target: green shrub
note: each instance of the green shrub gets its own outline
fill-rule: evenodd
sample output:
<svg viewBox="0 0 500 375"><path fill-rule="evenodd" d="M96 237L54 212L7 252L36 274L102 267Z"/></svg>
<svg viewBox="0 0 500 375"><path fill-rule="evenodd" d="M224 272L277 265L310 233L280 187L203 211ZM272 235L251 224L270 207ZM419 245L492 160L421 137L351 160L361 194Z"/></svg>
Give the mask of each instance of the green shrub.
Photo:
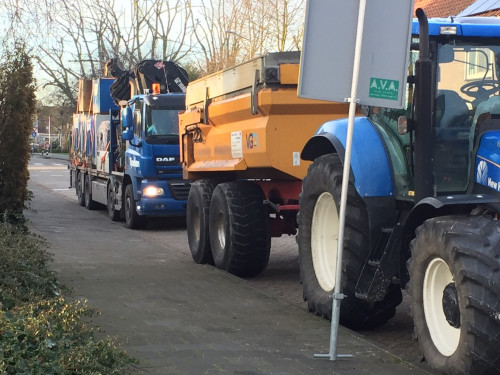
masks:
<svg viewBox="0 0 500 375"><path fill-rule="evenodd" d="M25 226L16 226L7 222L0 222L0 374L60 375L89 374L124 374L131 364L136 362L108 338L100 339L96 338L97 330L88 327L84 322L95 314L96 310L87 306L86 302L80 301L69 302L61 295L55 275L48 266L52 259L46 240L29 232Z"/></svg>
<svg viewBox="0 0 500 375"><path fill-rule="evenodd" d="M82 321L82 317L90 317L96 312L83 302L79 301L68 303L63 297L20 305L3 313L3 317L0 321L0 369L7 374L64 374L122 374L126 365L135 362L127 354L116 346L110 338L96 339L94 330L86 326Z"/></svg>
<svg viewBox="0 0 500 375"><path fill-rule="evenodd" d="M18 215L22 215L24 204L28 197L27 185L29 177L28 164L30 156L30 138L36 109L35 84L31 59L25 47L21 44L16 44L14 48L6 50L0 55L0 214L7 212L7 218L16 220Z"/></svg>
<svg viewBox="0 0 500 375"><path fill-rule="evenodd" d="M43 298L50 298L55 296L58 292L57 281L54 273L49 269L47 265L52 259L47 250L48 244L42 237L29 233L24 227L16 226L6 222L0 222L0 302L3 308L7 310L22 302L27 302Z"/></svg>

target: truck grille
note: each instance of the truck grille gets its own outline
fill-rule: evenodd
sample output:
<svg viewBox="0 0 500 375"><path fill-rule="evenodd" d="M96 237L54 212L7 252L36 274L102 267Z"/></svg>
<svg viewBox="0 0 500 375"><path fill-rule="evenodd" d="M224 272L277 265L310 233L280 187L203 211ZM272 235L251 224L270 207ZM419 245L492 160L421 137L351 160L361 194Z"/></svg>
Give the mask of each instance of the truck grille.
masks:
<svg viewBox="0 0 500 375"><path fill-rule="evenodd" d="M156 156L155 159L155 163L157 167L179 167L180 165L180 157L178 156Z"/></svg>
<svg viewBox="0 0 500 375"><path fill-rule="evenodd" d="M169 187L172 197L177 200L187 200L190 188L191 183L188 181L176 181L174 182L169 182Z"/></svg>

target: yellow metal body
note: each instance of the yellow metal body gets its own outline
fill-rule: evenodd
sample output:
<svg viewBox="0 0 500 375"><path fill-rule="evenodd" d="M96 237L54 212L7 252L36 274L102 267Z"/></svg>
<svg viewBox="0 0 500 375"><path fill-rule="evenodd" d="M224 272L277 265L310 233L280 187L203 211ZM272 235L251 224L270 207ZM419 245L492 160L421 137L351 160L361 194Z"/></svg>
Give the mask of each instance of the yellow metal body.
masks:
<svg viewBox="0 0 500 375"><path fill-rule="evenodd" d="M215 172L230 178L263 179L301 179L305 176L310 162L300 160L300 154L307 140L311 138L320 125L327 121L346 116L349 105L336 103L297 98L297 88L299 64L280 64L279 82L247 88L249 83L243 84L246 88L238 91L238 84L233 82L244 80L244 76L256 77L255 70L258 66L253 61L238 69L227 70L189 84L186 99L187 110L179 116L181 154L180 156L185 178L194 180L207 177L216 178ZM252 94L255 103L252 107Z"/></svg>

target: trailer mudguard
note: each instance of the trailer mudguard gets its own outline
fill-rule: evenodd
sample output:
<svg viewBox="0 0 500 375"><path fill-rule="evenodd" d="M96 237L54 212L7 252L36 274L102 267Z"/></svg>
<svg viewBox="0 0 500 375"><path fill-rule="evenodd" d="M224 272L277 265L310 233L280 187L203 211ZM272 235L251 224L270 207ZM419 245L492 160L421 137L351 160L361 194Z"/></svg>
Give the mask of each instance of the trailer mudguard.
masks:
<svg viewBox="0 0 500 375"><path fill-rule="evenodd" d="M372 124L366 117L356 117L354 121L354 127L351 160L351 168L358 194L362 197L381 197L394 196L394 184L392 172L388 156L382 140ZM307 142L302 151L301 156L303 160L313 160L322 155L330 153L338 153L342 161L344 160L347 134L348 118L325 123L319 128L314 136Z"/></svg>

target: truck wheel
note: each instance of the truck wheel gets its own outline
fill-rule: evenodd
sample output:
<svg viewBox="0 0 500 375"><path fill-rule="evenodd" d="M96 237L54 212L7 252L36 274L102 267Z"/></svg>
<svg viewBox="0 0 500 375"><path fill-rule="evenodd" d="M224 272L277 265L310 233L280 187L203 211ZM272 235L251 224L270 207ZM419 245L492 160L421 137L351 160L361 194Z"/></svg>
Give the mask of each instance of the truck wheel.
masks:
<svg viewBox="0 0 500 375"><path fill-rule="evenodd" d="M77 198L78 204L82 206L85 206L84 192L84 174L81 172L77 171L76 174L76 182L75 187Z"/></svg>
<svg viewBox="0 0 500 375"><path fill-rule="evenodd" d="M108 214L109 218L113 221L119 221L120 219L120 211L115 209L115 204L116 194L114 190L112 182L108 184L107 193L107 206Z"/></svg>
<svg viewBox="0 0 500 375"><path fill-rule="evenodd" d="M413 317L420 348L425 358L431 367L446 374L497 374L500 367L500 300L500 263L498 250L500 246L500 222L484 217L448 217L431 218L416 230L416 237L411 244L411 257L408 263L410 275L409 289Z"/></svg>
<svg viewBox="0 0 500 375"><path fill-rule="evenodd" d="M268 264L270 251L270 237L269 214L263 202L265 198L260 187L250 182L235 182L221 183L215 187L210 204L209 223L210 245L215 266L239 277L252 277L263 271Z"/></svg>
<svg viewBox="0 0 500 375"><path fill-rule="evenodd" d="M143 229L146 225L146 219L138 214L136 210L136 202L134 198L133 189L132 184L127 184L125 191L124 201L125 213L125 218L126 226L130 229Z"/></svg>
<svg viewBox="0 0 500 375"><path fill-rule="evenodd" d="M91 180L91 176L88 174L84 176L84 199L85 207L90 210L94 210L96 207L97 203L92 199Z"/></svg>
<svg viewBox="0 0 500 375"><path fill-rule="evenodd" d="M331 319L332 297L336 280L338 222L343 170L342 162L337 154L331 154L318 157L310 167L304 180L300 197L300 210L298 218L298 233L297 240L299 251L300 278L302 285L304 298L308 303L308 310L327 319ZM401 291L398 287L391 285L383 301L372 303L355 297L355 286L369 254L369 241L368 236L369 226L366 206L356 191L351 180L348 189L348 194L345 224L342 281L343 294L347 297L341 302L340 323L352 329L369 329L381 325L394 316L396 307L402 300Z"/></svg>
<svg viewBox="0 0 500 375"><path fill-rule="evenodd" d="M198 180L192 184L188 196L186 217L187 225L187 233L190 250L194 261L199 264L204 264L206 263L213 264L213 259L210 247L209 224L209 214L211 197L216 184L213 180Z"/></svg>

